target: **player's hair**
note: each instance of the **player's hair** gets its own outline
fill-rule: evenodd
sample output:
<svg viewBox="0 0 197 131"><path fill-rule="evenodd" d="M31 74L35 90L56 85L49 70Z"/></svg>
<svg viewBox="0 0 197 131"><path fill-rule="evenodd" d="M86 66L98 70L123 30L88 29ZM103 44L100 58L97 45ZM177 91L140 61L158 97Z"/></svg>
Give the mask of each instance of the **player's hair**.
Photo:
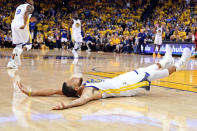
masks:
<svg viewBox="0 0 197 131"><path fill-rule="evenodd" d="M80 82L79 85L80 87L83 81L83 78L80 78Z"/></svg>
<svg viewBox="0 0 197 131"><path fill-rule="evenodd" d="M71 87L73 86L68 86L65 81L62 86L62 91L65 96L70 97L77 97L77 91L75 90L73 90L75 89Z"/></svg>

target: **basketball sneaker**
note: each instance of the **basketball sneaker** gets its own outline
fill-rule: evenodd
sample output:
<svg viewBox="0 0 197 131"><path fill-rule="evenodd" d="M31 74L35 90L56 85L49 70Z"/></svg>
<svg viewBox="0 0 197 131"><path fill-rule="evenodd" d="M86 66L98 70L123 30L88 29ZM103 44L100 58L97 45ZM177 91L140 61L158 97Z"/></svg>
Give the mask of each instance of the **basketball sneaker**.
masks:
<svg viewBox="0 0 197 131"><path fill-rule="evenodd" d="M161 58L161 56L159 52L157 55L157 58Z"/></svg>
<svg viewBox="0 0 197 131"><path fill-rule="evenodd" d="M15 76L15 74L18 69L9 69L11 70L7 70L8 75L12 78L16 77Z"/></svg>
<svg viewBox="0 0 197 131"><path fill-rule="evenodd" d="M162 68L166 68L172 65L174 65L174 58L172 56L172 47L171 49L170 45L166 45L166 50L165 48L166 52L163 58L159 63L160 63Z"/></svg>
<svg viewBox="0 0 197 131"><path fill-rule="evenodd" d="M156 57L156 55L154 51L153 53L153 59L157 58Z"/></svg>
<svg viewBox="0 0 197 131"><path fill-rule="evenodd" d="M180 59L177 63L175 63L176 70L181 70L186 67L186 66L189 61L191 56L191 52L189 48L184 48L183 53Z"/></svg>
<svg viewBox="0 0 197 131"><path fill-rule="evenodd" d="M12 69L17 69L18 67L14 62L14 60L12 59L8 62L7 67L7 68Z"/></svg>

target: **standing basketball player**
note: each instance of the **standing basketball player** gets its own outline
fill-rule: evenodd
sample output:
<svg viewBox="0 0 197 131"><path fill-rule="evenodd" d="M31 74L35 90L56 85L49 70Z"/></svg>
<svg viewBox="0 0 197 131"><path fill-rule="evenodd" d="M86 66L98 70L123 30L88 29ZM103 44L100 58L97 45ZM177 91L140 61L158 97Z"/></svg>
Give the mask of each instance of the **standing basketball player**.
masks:
<svg viewBox="0 0 197 131"><path fill-rule="evenodd" d="M62 88L52 89L44 89L36 91L28 91L28 89L23 86L19 81L18 85L22 92L30 96L48 96L57 94L62 95L64 95L68 97L81 97L75 100L74 100L68 104L64 103L61 103L53 108L55 110L65 109L83 105L89 102L90 101L99 99L104 98L113 97L130 96L134 96L140 91L145 89L145 90L149 91L150 89L150 85L151 81L152 81L166 77L179 70L182 70L187 64L191 56L191 52L189 48L185 48L183 51L182 57L181 58L178 62L174 64L174 60L172 57L172 49L168 46L166 46L166 53L164 59L163 59L158 63L157 63L145 68L140 68L136 70L123 74L111 79L92 79L82 84L83 79L81 78L72 78L66 82L64 82Z"/></svg>
<svg viewBox="0 0 197 131"><path fill-rule="evenodd" d="M81 47L82 41L83 40L82 33L82 24L80 20L79 19L78 15L76 14L75 14L72 20L69 25L68 32L68 37L69 39L71 25L72 27L71 37L74 44L74 48L73 48L72 52L74 56L74 59L78 59L78 51Z"/></svg>
<svg viewBox="0 0 197 131"><path fill-rule="evenodd" d="M20 56L23 51L27 51L31 49L32 47L31 40L31 36L29 30L29 21L32 14L34 10L34 1L32 0L26 0L26 3L24 4L19 5L16 10L14 19L13 20L11 24L12 33L13 43L13 44L17 46L14 48L12 57L9 62L7 66L9 68L17 68L19 64L20 65L21 65L20 58Z"/></svg>
<svg viewBox="0 0 197 131"><path fill-rule="evenodd" d="M156 47L158 47L158 52L157 56L159 59L161 57L160 52L160 47L162 44L162 35L163 31L161 23L159 22L157 27L156 28L156 33L154 43L155 47L154 45L153 59L154 57L155 59L156 55L155 53Z"/></svg>

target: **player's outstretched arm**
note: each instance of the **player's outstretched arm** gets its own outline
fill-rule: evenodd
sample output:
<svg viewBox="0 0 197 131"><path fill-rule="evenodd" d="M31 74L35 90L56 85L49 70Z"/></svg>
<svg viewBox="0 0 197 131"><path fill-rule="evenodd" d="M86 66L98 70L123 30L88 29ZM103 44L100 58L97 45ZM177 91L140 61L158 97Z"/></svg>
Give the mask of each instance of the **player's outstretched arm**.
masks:
<svg viewBox="0 0 197 131"><path fill-rule="evenodd" d="M101 94L97 91L96 92L92 91L95 89L91 89L85 88L80 98L77 99L73 101L68 104L65 104L62 102L56 106L51 109L54 110L61 110L70 108L74 107L81 106L89 102L89 101L96 100L101 98Z"/></svg>
<svg viewBox="0 0 197 131"><path fill-rule="evenodd" d="M17 84L19 88L21 91L22 92L27 95L30 96L44 96L59 95L63 95L62 90L62 89L58 88L60 89L51 89L53 88L49 89L43 89L36 91L31 91L31 89L29 89L23 86L22 83L18 82L17 83Z"/></svg>

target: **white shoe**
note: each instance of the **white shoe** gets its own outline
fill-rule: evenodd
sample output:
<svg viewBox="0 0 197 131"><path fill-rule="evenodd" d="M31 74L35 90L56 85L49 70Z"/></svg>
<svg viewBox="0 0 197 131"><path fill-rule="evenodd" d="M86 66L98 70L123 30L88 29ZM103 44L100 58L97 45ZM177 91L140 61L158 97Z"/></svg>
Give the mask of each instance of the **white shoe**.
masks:
<svg viewBox="0 0 197 131"><path fill-rule="evenodd" d="M191 56L191 52L189 48L184 48L182 56L180 60L176 63L175 64L176 70L181 70L186 67L186 66L189 61Z"/></svg>
<svg viewBox="0 0 197 131"><path fill-rule="evenodd" d="M12 78L16 77L15 76L15 72L19 69L9 69L11 70L7 70L8 75Z"/></svg>
<svg viewBox="0 0 197 131"><path fill-rule="evenodd" d="M13 59L12 61L9 61L7 65L7 68L12 69L17 69L19 67L14 63Z"/></svg>
<svg viewBox="0 0 197 131"><path fill-rule="evenodd" d="M172 56L172 48L168 45L166 45L166 51L165 55L161 61L158 63L160 63L162 68L166 68L172 65L174 65L174 58Z"/></svg>
<svg viewBox="0 0 197 131"><path fill-rule="evenodd" d="M16 55L14 60L16 65L19 66L21 65L21 60L19 55Z"/></svg>

